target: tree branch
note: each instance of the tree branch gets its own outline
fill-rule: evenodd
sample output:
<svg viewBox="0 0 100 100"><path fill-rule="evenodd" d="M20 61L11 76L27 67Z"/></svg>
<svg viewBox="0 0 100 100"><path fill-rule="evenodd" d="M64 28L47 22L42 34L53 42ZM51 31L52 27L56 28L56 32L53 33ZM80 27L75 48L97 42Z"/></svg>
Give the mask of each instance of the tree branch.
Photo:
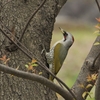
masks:
<svg viewBox="0 0 100 100"><path fill-rule="evenodd" d="M96 82L95 95L95 100L100 100L100 71L99 69L99 73L98 78ZM99 30L99 35L100 33L100 28ZM100 21L98 21L99 23L100 25ZM98 68L100 69L100 67ZM99 5L99 7L100 7L100 6ZM100 55L100 54L99 53L99 55Z"/></svg>
<svg viewBox="0 0 100 100"><path fill-rule="evenodd" d="M87 57L83 65L76 81L72 88L74 92L77 97L78 100L83 100L87 98L88 94L89 91L90 93L90 91L93 87L96 81L96 79L94 80L91 79L91 81L88 81L88 77L91 77L92 79L92 75L97 75L98 73L98 71L100 66L99 62L100 64L100 45L95 45L97 46L93 45L90 51L90 52ZM100 41L100 36L98 36L96 40L95 41L95 42ZM82 96L84 92L88 92L87 93L83 98ZM90 83L91 85L91 87L87 88L86 88ZM82 87L83 86L85 87Z"/></svg>
<svg viewBox="0 0 100 100"><path fill-rule="evenodd" d="M18 70L15 70L15 69L2 64L0 64L0 71L2 71L9 74L16 75L14 76L20 77L26 79L27 79L38 82L42 84L47 86L48 87L61 95L64 99L69 100L73 100L73 98L71 94L69 92L62 88L58 86L49 80L41 76L37 75L33 73L32 74L30 73Z"/></svg>
<svg viewBox="0 0 100 100"><path fill-rule="evenodd" d="M95 100L100 100L100 71L98 77L96 84L95 93Z"/></svg>
<svg viewBox="0 0 100 100"><path fill-rule="evenodd" d="M99 10L100 13L100 6L98 0L95 0L96 3Z"/></svg>

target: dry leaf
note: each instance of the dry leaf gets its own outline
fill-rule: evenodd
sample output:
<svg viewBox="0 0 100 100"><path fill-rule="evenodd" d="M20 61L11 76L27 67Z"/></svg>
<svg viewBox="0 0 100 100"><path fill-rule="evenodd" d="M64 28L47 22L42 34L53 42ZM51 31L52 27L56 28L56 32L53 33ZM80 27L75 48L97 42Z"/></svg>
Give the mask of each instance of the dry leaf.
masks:
<svg viewBox="0 0 100 100"><path fill-rule="evenodd" d="M89 74L87 77L87 82L91 82L92 80L92 78Z"/></svg>
<svg viewBox="0 0 100 100"><path fill-rule="evenodd" d="M83 84L79 84L79 87L84 88L85 88Z"/></svg>
<svg viewBox="0 0 100 100"><path fill-rule="evenodd" d="M34 59L33 59L31 63L36 63L38 61Z"/></svg>
<svg viewBox="0 0 100 100"><path fill-rule="evenodd" d="M95 81L97 78L98 74L91 74L93 75L88 75L87 80L88 82Z"/></svg>
<svg viewBox="0 0 100 100"><path fill-rule="evenodd" d="M4 64L8 64L6 63L11 59L6 57L8 56L4 55L3 55L1 59L0 57L1 62L2 60Z"/></svg>
<svg viewBox="0 0 100 100"><path fill-rule="evenodd" d="M96 80L98 75L99 74L93 74L91 75L92 79L92 80Z"/></svg>
<svg viewBox="0 0 100 100"><path fill-rule="evenodd" d="M95 27L100 30L100 25L96 25Z"/></svg>
<svg viewBox="0 0 100 100"><path fill-rule="evenodd" d="M96 18L96 19L100 24L100 18Z"/></svg>

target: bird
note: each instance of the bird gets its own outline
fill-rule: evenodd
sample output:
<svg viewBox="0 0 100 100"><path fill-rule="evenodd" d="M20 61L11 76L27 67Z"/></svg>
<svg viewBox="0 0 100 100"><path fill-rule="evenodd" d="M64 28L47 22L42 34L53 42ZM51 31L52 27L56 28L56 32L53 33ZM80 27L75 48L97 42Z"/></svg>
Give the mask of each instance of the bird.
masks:
<svg viewBox="0 0 100 100"><path fill-rule="evenodd" d="M61 68L64 61L68 53L69 48L71 47L74 42L74 38L73 35L68 32L64 31L63 29L59 27L59 28L61 31L63 35L63 39L56 42L52 47L49 52L46 52L47 63L49 64L49 69L54 75L58 75L57 74ZM54 79L55 78L51 75L49 75L49 78L52 82Z"/></svg>

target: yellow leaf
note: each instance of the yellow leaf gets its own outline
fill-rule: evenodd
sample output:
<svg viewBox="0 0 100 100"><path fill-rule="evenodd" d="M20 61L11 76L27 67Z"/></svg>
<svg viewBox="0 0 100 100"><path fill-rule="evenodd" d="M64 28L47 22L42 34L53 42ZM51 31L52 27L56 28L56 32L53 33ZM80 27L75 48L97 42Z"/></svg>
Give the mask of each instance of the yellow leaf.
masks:
<svg viewBox="0 0 100 100"><path fill-rule="evenodd" d="M86 87L86 89L87 89L93 86L92 84L88 84Z"/></svg>
<svg viewBox="0 0 100 100"><path fill-rule="evenodd" d="M84 88L85 88L83 84L79 84L79 87Z"/></svg>
<svg viewBox="0 0 100 100"><path fill-rule="evenodd" d="M26 64L25 67L28 68L30 66Z"/></svg>
<svg viewBox="0 0 100 100"><path fill-rule="evenodd" d="M42 72L39 72L39 75L42 75Z"/></svg>
<svg viewBox="0 0 100 100"><path fill-rule="evenodd" d="M89 74L87 77L87 82L93 81L92 80L92 78Z"/></svg>
<svg viewBox="0 0 100 100"><path fill-rule="evenodd" d="M61 94L60 96L57 92L56 94L58 98L58 100L61 96Z"/></svg>
<svg viewBox="0 0 100 100"><path fill-rule="evenodd" d="M82 96L85 100L85 96L87 95L87 92L84 92L82 95Z"/></svg>
<svg viewBox="0 0 100 100"><path fill-rule="evenodd" d="M91 74L93 75L88 75L87 80L88 82L95 81L97 78L98 74Z"/></svg>
<svg viewBox="0 0 100 100"><path fill-rule="evenodd" d="M93 74L91 75L92 79L92 80L96 80L98 75L99 74Z"/></svg>
<svg viewBox="0 0 100 100"><path fill-rule="evenodd" d="M91 98L91 94L90 96L89 92L84 92L82 95L82 96L85 100L85 96L88 95L89 95L90 99Z"/></svg>
<svg viewBox="0 0 100 100"><path fill-rule="evenodd" d="M100 45L100 42L95 42L94 45Z"/></svg>

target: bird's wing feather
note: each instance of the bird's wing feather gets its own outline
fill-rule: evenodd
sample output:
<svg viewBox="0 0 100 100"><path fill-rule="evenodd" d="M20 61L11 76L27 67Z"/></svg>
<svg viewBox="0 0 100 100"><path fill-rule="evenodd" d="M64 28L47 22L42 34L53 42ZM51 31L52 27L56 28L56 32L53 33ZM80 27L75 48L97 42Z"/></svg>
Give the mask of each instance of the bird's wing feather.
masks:
<svg viewBox="0 0 100 100"><path fill-rule="evenodd" d="M58 43L55 47L54 49L54 53L52 65L52 71L51 69L52 73L54 73L56 75L60 69L61 68L60 57L60 50L62 45L60 44L62 43ZM53 79L55 78L50 75L49 79L53 81Z"/></svg>
<svg viewBox="0 0 100 100"><path fill-rule="evenodd" d="M54 51L54 56L53 60L54 58L53 62L53 66L55 75L57 74L60 69L62 65L60 55L61 55L61 51L62 45L63 44L59 43L55 46Z"/></svg>

